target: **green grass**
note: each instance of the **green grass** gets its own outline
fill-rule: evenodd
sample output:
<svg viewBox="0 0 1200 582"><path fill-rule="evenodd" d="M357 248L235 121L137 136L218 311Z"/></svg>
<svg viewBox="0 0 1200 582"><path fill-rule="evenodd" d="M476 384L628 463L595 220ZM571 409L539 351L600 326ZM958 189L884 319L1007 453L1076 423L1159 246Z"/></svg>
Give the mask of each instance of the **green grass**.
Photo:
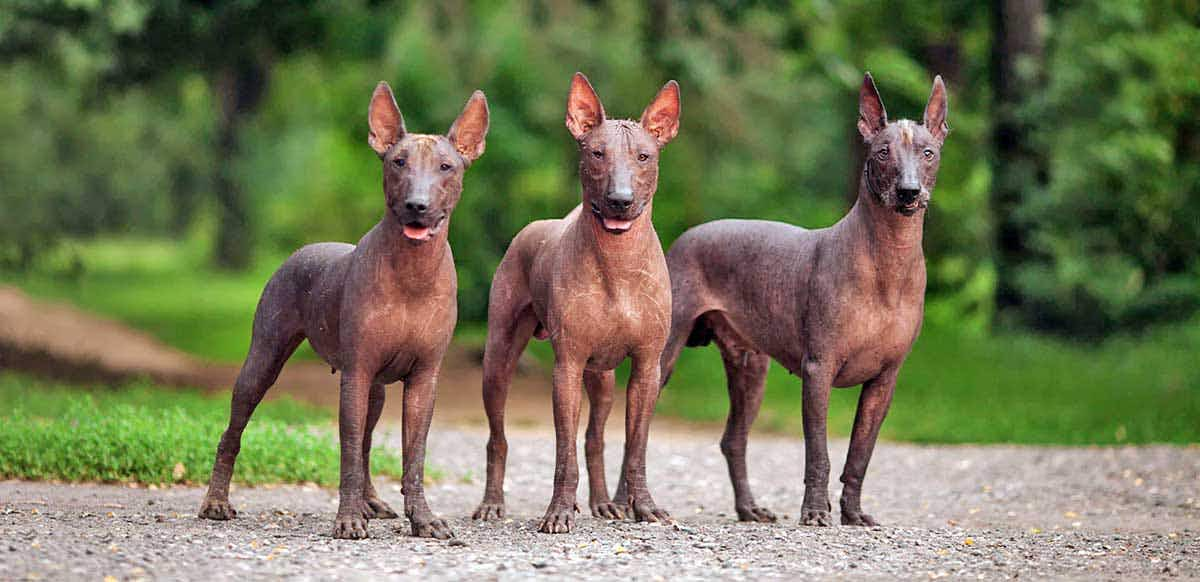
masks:
<svg viewBox="0 0 1200 582"><path fill-rule="evenodd" d="M211 360L226 362L240 362L247 352L255 307L263 287L284 257L264 258L247 272L224 272L207 268L203 249L197 244L157 240L118 239L69 245L40 269L24 274L0 273L0 282L18 286L34 297L66 301L80 307L118 320L148 332L169 345ZM301 357L316 357L305 345Z"/></svg>
<svg viewBox="0 0 1200 582"><path fill-rule="evenodd" d="M891 410L882 428L883 439L946 443L1107 444L1132 443L1200 443L1200 320L1157 330L1143 337L1122 337L1088 347L1030 335L971 336L949 330L926 328L902 371ZM668 414L703 421L723 420L729 409L724 374L717 348L685 349L671 381L661 396L659 411ZM773 363L758 426L793 433L801 433L801 382ZM834 389L828 426L833 434L848 435L852 425L859 389Z"/></svg>
<svg viewBox="0 0 1200 582"><path fill-rule="evenodd" d="M42 381L9 372L0 374L0 456L0 478L43 479L160 484L175 482L203 483L208 480L218 440L228 421L229 394L204 395L194 390L165 389L146 384L133 384L119 388L74 386ZM244 484L315 482L327 486L338 485L339 453L329 411L285 399L262 402L245 432L233 479ZM399 456L377 443L372 452L372 474L399 477L403 471Z"/></svg>

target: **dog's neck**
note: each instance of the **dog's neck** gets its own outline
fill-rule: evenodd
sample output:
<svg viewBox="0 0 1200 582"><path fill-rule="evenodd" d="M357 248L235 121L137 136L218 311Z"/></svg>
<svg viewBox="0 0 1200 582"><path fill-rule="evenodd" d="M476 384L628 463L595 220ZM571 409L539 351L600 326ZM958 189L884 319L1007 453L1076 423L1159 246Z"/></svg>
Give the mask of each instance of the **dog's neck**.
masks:
<svg viewBox="0 0 1200 582"><path fill-rule="evenodd" d="M381 221L375 226L361 244L366 247L365 252L382 268L388 270L387 277L394 280L403 280L416 288L431 285L436 280L434 276L444 263L445 256L449 249L447 238L451 218L447 216L440 228L429 240L416 244L404 235L403 226L393 216L385 215Z"/></svg>
<svg viewBox="0 0 1200 582"><path fill-rule="evenodd" d="M853 230L852 239L861 242L860 250L866 252L882 277L888 280L902 280L916 266L924 262L922 243L925 208L920 208L910 215L905 215L883 206L869 188L864 177L860 182L858 198L846 218L846 224Z"/></svg>
<svg viewBox="0 0 1200 582"><path fill-rule="evenodd" d="M573 237L575 248L594 257L598 263L611 270L640 270L648 256L647 251L650 245L660 245L652 221L652 204L648 203L627 232L616 234L605 231L601 224L586 206L581 207Z"/></svg>

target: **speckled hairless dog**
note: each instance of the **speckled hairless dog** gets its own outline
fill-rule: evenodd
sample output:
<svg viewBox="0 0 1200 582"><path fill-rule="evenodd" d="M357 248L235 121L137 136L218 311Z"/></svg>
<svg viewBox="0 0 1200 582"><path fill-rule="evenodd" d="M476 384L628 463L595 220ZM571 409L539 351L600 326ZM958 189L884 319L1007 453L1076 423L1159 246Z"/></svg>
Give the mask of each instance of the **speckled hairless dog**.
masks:
<svg viewBox="0 0 1200 582"><path fill-rule="evenodd" d="M680 110L679 89L674 80L665 84L638 122L606 119L601 102L584 76L577 73L572 81L567 104L566 125L579 144L583 204L562 219L532 222L517 235L495 273L490 296L488 334L484 360L483 396L491 431L487 447L487 480L484 498L473 517L486 520L504 517L503 485L507 448L504 430L504 405L516 362L531 336L550 340L554 350L553 407L557 446L553 496L539 528L544 533L565 533L573 529L578 475L576 440L582 392L585 386L592 405L587 458L593 515L615 518L623 517L608 496L601 460L603 423L612 405L615 367L628 356L633 360L627 395L625 465L622 472L633 517L647 521L667 520L667 514L655 506L646 484L645 459L649 423L660 387L660 356L667 336L670 314L670 284L663 252L651 220L651 201L657 187L659 151L677 134Z"/></svg>
<svg viewBox="0 0 1200 582"><path fill-rule="evenodd" d="M863 385L842 480L841 524L876 525L876 521L862 511L860 501L863 480L881 424L891 403L897 375L919 332L923 316L926 270L921 243L924 217L935 182L942 144L946 135L947 96L941 77L935 79L922 124L903 119L891 124L869 73L861 86L859 128L868 149L855 206L833 227L811 231L774 221L722 220L701 225L684 233L667 254L674 300L671 332L663 358L663 377L668 377L682 348L716 341L725 364L731 407L721 447L728 464L739 520L775 521L775 515L756 504L747 481L745 452L748 432L761 404L770 357L803 379L803 424L806 450L805 489L801 520L806 525L831 525L828 485L830 466L825 435L830 388Z"/></svg>
<svg viewBox="0 0 1200 582"><path fill-rule="evenodd" d="M341 453L340 503L332 533L335 538L359 539L367 537L367 519L398 517L378 495L368 475L371 434L384 405L385 384L403 381L403 491L405 512L415 536L446 538L453 536L445 521L434 517L425 499L422 485L426 438L431 420L439 370L456 322L456 271L447 238L450 215L461 196L463 172L484 151L489 112L484 94L476 90L446 136L407 133L390 88L382 81L376 88L369 107L369 143L382 160L385 216L357 244L322 243L305 246L290 257L266 284L255 315L250 351L235 383L229 424L220 441L209 489L199 515L211 519L232 519L236 514L228 500L228 488L243 431L253 411L301 341L307 338L316 352L341 374L339 426Z"/></svg>

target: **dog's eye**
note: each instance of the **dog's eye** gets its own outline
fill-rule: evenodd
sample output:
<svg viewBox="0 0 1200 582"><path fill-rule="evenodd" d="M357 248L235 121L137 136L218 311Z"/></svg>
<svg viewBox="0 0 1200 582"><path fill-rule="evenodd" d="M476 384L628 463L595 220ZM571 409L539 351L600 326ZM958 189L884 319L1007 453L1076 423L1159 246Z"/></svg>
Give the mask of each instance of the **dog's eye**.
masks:
<svg viewBox="0 0 1200 582"><path fill-rule="evenodd" d="M932 160L934 156L934 151L930 149L926 148L923 153L925 158L928 160Z"/></svg>
<svg viewBox="0 0 1200 582"><path fill-rule="evenodd" d="M398 167L404 167L406 164L406 160L403 158L395 158L393 161L394 165Z"/></svg>
<svg viewBox="0 0 1200 582"><path fill-rule="evenodd" d="M881 161L885 161L889 158L889 148L885 147L876 153L876 158Z"/></svg>
<svg viewBox="0 0 1200 582"><path fill-rule="evenodd" d="M452 165L447 163L442 163L440 166L440 170L444 172L449 171L452 167Z"/></svg>
<svg viewBox="0 0 1200 582"><path fill-rule="evenodd" d="M600 159L604 157L604 152L600 150L594 150L591 152L594 158L599 159Z"/></svg>
<svg viewBox="0 0 1200 582"><path fill-rule="evenodd" d="M642 162L644 162L648 160L649 159L649 155L644 153L642 153L638 155L638 160Z"/></svg>

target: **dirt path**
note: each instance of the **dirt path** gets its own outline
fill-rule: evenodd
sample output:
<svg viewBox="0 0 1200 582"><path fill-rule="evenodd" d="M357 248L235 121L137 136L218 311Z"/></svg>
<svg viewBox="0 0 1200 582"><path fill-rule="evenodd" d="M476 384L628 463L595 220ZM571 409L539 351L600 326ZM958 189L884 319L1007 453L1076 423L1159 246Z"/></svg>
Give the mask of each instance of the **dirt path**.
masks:
<svg viewBox="0 0 1200 582"><path fill-rule="evenodd" d="M761 503L786 516L778 524L740 524L731 520L732 499L714 432L659 431L651 441L649 479L657 501L678 518L674 526L606 521L580 516L574 534L540 535L534 530L550 494L553 442L546 430L518 431L510 437L508 500L511 519L499 524L472 522L468 516L482 494L483 431L448 427L439 422L430 438L430 460L446 477L427 488L431 506L450 521L459 542L450 543L410 538L402 521L372 521L369 540L357 542L329 538L337 493L313 487L236 488L232 498L241 516L232 522L216 523L194 518L203 489L191 487L150 490L114 486L0 482L0 579L95 579L109 574L119 578L258 579L292 576L304 579L431 578L514 578L536 575L606 578L671 579L784 577L935 578L944 576L996 578L1158 579L1164 576L1200 578L1200 449L1193 447L1059 448L922 446L882 443L868 477L864 507L887 525L880 528L802 528L795 520L802 493L801 442L791 438L761 437L752 441L751 474ZM609 480L614 483L621 439L617 425L610 429ZM380 489L397 508L403 503L397 485L388 481ZM398 446L399 430L394 424L386 429L389 446ZM840 465L846 442L833 443L835 462Z"/></svg>

